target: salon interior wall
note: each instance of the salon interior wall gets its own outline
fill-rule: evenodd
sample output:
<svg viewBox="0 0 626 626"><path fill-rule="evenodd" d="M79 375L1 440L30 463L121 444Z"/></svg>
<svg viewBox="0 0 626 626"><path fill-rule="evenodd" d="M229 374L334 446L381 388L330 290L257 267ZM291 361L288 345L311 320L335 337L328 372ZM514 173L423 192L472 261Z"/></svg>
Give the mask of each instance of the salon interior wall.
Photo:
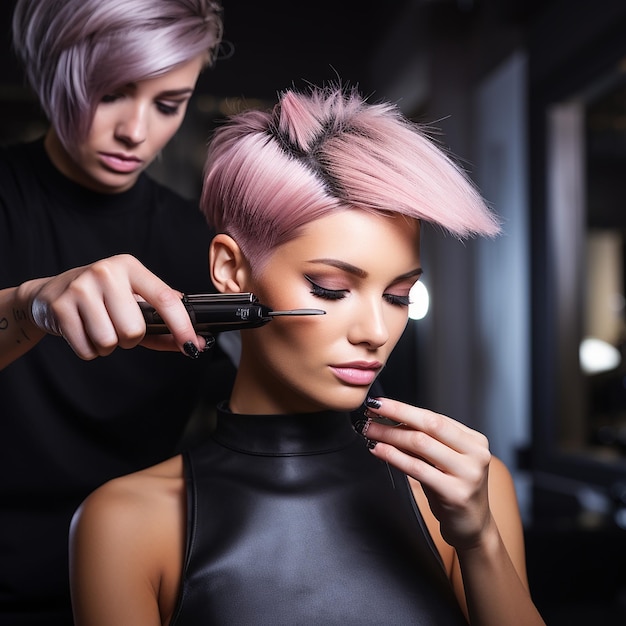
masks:
<svg viewBox="0 0 626 626"><path fill-rule="evenodd" d="M531 444L530 325L530 278L528 253L531 249L528 223L529 206L527 154L528 140L526 96L527 90L527 54L518 49L478 85L474 99L474 108L476 135L476 181L483 192L496 209L502 221L503 235L492 241L482 241L478 244L475 269L476 281L476 352L481 364L475 380L475 417L478 429L489 434L492 448L514 472L518 496L524 518L529 521L532 504L530 474L517 467L516 460L519 451L528 449Z"/></svg>

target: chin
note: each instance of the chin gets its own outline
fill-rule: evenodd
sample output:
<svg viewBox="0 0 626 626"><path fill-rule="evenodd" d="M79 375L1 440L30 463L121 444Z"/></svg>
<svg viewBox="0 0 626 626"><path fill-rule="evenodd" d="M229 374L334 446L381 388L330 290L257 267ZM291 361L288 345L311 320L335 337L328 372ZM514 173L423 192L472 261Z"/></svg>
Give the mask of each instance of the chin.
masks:
<svg viewBox="0 0 626 626"><path fill-rule="evenodd" d="M331 410L343 412L351 412L360 408L363 404L367 396L369 389L357 388L346 388L342 393L330 394L325 398L327 408Z"/></svg>

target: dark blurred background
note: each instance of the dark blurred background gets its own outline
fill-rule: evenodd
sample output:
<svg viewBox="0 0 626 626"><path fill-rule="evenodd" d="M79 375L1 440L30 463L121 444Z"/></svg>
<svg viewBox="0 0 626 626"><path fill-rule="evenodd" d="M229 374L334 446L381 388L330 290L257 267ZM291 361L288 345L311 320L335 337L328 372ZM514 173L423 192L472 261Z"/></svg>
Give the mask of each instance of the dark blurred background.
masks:
<svg viewBox="0 0 626 626"><path fill-rule="evenodd" d="M333 82L357 86L373 100L392 99L410 118L433 125L439 139L466 168L503 221L504 234L495 240L460 242L429 229L423 240L424 283L429 293L429 312L419 320L412 320L381 381L387 394L450 415L488 434L493 452L503 459L514 474L526 531L529 574L534 597L549 626L626 624L626 328L625 320L626 144L626 2L620 0L394 0L384 3L361 0L319 0L313 2L224 0L225 41L219 62L203 74L181 131L151 169L153 174L188 197L197 197L205 145L215 124L228 114L250 105L270 106L280 89ZM46 125L10 50L10 18L14 0L2 0L0 13L5 49L0 71L0 140L4 143L42 135Z"/></svg>

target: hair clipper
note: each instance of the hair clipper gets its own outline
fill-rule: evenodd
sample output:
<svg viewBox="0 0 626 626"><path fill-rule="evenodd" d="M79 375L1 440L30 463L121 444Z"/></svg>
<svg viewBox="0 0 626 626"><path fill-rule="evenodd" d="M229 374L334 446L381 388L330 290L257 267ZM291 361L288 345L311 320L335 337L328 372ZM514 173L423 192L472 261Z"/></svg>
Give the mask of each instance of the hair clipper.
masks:
<svg viewBox="0 0 626 626"><path fill-rule="evenodd" d="M251 293L243 293L227 294L211 293L209 294L191 294L183 296L182 301L197 333L208 333L212 334L228 331L260 327L271 321L273 317L284 316L323 315L325 311L318 309L299 309L280 311L275 311L260 303L255 295ZM170 332L165 323L153 306L146 302L137 302L143 314L147 329L146 334L166 334Z"/></svg>

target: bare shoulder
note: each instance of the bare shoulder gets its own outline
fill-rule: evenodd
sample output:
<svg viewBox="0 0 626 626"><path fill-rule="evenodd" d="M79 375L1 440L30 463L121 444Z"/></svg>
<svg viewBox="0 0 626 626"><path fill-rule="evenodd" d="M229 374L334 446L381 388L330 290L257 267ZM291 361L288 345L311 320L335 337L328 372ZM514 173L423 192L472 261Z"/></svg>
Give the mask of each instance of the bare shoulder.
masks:
<svg viewBox="0 0 626 626"><path fill-rule="evenodd" d="M185 544L186 504L182 457L178 456L147 469L111 480L97 489L85 499L73 517L70 533L70 574L75 610L86 619L78 623L97 623L91 621L92 616L112 611L106 598L119 598L118 606L126 606L125 610L141 610L143 615L170 615L175 605ZM151 623L147 617L142 617L141 623Z"/></svg>
<svg viewBox="0 0 626 626"><path fill-rule="evenodd" d="M90 542L105 546L109 544L112 551L123 550L132 546L135 553L144 545L152 552L155 545L165 545L159 540L180 534L181 515L184 519L185 497L182 457L179 455L152 467L108 481L89 495L75 512L71 527L72 542Z"/></svg>
<svg viewBox="0 0 626 626"><path fill-rule="evenodd" d="M490 493L493 493L493 490L513 491L514 493L515 487L512 475L509 469L501 459L493 455L492 456L489 466L489 485Z"/></svg>
<svg viewBox="0 0 626 626"><path fill-rule="evenodd" d="M168 508L184 495L184 482L181 457L177 456L152 467L108 481L89 495L83 502L75 514L74 523L98 527L105 526L120 527L116 530L127 528L128 524L149 523L155 514L167 514Z"/></svg>
<svg viewBox="0 0 626 626"><path fill-rule="evenodd" d="M496 457L492 457L489 470L489 503L492 514L506 548L523 583L528 587L525 556L524 530L515 483L511 473L503 461Z"/></svg>

